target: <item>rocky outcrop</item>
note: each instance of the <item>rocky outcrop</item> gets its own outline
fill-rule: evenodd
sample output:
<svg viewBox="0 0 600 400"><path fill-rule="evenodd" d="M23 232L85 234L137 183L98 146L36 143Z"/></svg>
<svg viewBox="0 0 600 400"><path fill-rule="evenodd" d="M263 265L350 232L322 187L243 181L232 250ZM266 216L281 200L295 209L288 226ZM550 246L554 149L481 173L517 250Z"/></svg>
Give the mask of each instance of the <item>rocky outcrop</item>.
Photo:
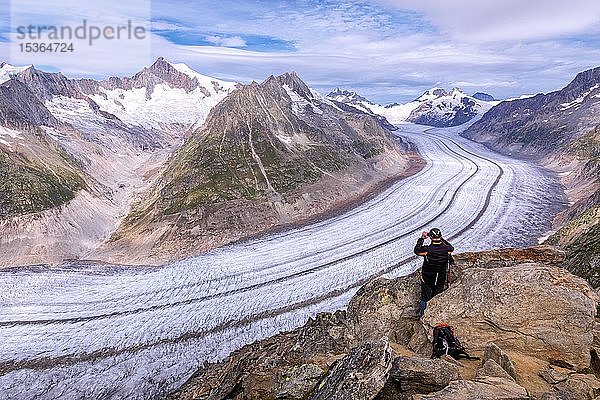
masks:
<svg viewBox="0 0 600 400"><path fill-rule="evenodd" d="M420 292L420 285L418 277L414 275L391 281L381 278L375 280L363 286L349 303L347 310L347 317L352 329L353 335L358 341L373 340L383 335L397 343L408 344L413 334L413 322L418 319Z"/></svg>
<svg viewBox="0 0 600 400"><path fill-rule="evenodd" d="M389 280L378 279L362 287L352 299L346 311L320 314L301 328L246 346L219 363L204 365L171 399L347 399L401 400L416 399L524 399L538 398L583 399L595 394L599 381L592 375L581 373L589 370L595 325L593 318L598 297L585 281L556 266L563 254L548 246L520 250L514 249L457 255L455 268L461 272L449 289L430 301L423 321L417 320L416 309L419 293L418 277L414 275ZM432 326L439 322L451 323L470 354L480 356L481 360L430 359Z"/></svg>
<svg viewBox="0 0 600 400"><path fill-rule="evenodd" d="M276 389L276 398L281 399L300 400L306 398L307 395L313 391L325 373L325 371L318 366L313 364L304 364L297 367L293 368L288 371L283 372L280 378L278 379L279 385Z"/></svg>
<svg viewBox="0 0 600 400"><path fill-rule="evenodd" d="M390 387L388 393L395 392L395 394L400 394L404 397L408 397L420 393L431 393L443 389L452 381L460 379L460 374L458 366L449 362L439 359L427 359L419 357L412 357L402 356L396 358L393 363L389 378ZM385 398L382 393L382 398Z"/></svg>
<svg viewBox="0 0 600 400"><path fill-rule="evenodd" d="M446 291L430 301L423 319L429 331L442 320L454 326L465 346L470 349L484 349L489 342L493 342L505 349L526 353L540 354L548 360L560 360L578 369L588 368L590 364L590 350L593 339L592 331L598 296L583 279L575 277L563 269L532 263L494 269L473 268L465 270L462 277Z"/></svg>
<svg viewBox="0 0 600 400"><path fill-rule="evenodd" d="M464 270L473 268L494 269L502 267L508 267L526 263L538 263L546 266L561 267L565 259L565 252L552 246L544 245L546 246L538 246L521 249L508 248L491 250L484 253L480 252L465 252L454 256L455 262L450 269L449 283L452 283L461 277Z"/></svg>
<svg viewBox="0 0 600 400"><path fill-rule="evenodd" d="M392 365L392 355L387 338L373 342L366 342L351 350L345 357L334 364L331 370L311 394L308 400L372 400L383 387L388 378L389 371Z"/></svg>
<svg viewBox="0 0 600 400"><path fill-rule="evenodd" d="M482 370L480 370L482 375L487 376L498 376L498 374L503 377L501 372L497 370L496 366L500 367L510 378L516 381L517 379L517 372L513 362L507 354L494 343L490 342L485 347L483 360L484 364Z"/></svg>
<svg viewBox="0 0 600 400"><path fill-rule="evenodd" d="M525 388L508 379L494 377L490 377L483 380L471 381L464 380L454 381L441 391L427 395L418 395L413 397L414 400L463 400L467 399L490 400L530 400L531 398L528 394Z"/></svg>
<svg viewBox="0 0 600 400"><path fill-rule="evenodd" d="M489 377L493 377L502 378L510 380L516 381L515 377L511 376L506 370L495 361L490 358L486 360L484 356L484 363L482 367L478 369L476 375L476 379L483 379ZM514 365L512 368L514 369Z"/></svg>

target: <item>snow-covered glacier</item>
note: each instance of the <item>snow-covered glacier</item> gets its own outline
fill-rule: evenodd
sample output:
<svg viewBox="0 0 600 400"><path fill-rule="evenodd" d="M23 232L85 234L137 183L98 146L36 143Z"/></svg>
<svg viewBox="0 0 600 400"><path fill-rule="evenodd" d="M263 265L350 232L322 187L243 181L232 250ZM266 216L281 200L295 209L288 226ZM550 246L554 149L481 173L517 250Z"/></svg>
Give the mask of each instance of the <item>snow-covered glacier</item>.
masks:
<svg viewBox="0 0 600 400"><path fill-rule="evenodd" d="M343 308L361 284L378 276L398 276L410 273L420 265L411 251L421 230L438 226L459 252L531 244L549 228L552 217L562 206L562 191L555 178L532 164L504 157L459 136L460 128L434 129L405 123L396 134L416 144L427 164L419 173L403 180L359 206L341 215L304 227L221 248L199 256L156 268L132 268L104 265L75 265L58 269L36 267L0 271L0 399L98 399L119 398L144 399L160 397L182 384L203 362L217 360L245 344L300 325L318 312Z"/></svg>

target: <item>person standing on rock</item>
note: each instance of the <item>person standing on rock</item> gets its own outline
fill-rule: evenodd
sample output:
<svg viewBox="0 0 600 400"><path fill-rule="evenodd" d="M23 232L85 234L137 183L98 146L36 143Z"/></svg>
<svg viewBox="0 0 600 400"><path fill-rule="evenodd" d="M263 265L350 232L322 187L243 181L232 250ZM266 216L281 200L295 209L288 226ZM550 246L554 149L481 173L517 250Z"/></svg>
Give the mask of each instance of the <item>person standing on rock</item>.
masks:
<svg viewBox="0 0 600 400"><path fill-rule="evenodd" d="M423 231L414 248L415 255L424 256L424 260L420 275L421 279L421 288L420 317L422 317L425 311L428 302L431 298L440 293L445 289L449 265L452 259L451 253L455 250L450 243L443 239L441 231L437 228L433 228L429 232ZM424 241L428 236L432 242L428 245L424 245Z"/></svg>

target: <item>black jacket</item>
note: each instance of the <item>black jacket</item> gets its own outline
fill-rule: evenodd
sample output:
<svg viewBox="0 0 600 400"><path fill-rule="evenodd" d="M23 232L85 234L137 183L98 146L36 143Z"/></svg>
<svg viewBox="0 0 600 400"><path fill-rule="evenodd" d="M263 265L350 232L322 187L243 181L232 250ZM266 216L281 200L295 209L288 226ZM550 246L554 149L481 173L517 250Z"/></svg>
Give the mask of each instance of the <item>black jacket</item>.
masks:
<svg viewBox="0 0 600 400"><path fill-rule="evenodd" d="M431 272L435 273L440 272L445 272L451 259L450 252L454 251L454 247L449 243L443 239L440 241L433 242L429 245L423 245L424 241L424 238L419 238L414 249L415 254L426 253L423 268L423 272Z"/></svg>

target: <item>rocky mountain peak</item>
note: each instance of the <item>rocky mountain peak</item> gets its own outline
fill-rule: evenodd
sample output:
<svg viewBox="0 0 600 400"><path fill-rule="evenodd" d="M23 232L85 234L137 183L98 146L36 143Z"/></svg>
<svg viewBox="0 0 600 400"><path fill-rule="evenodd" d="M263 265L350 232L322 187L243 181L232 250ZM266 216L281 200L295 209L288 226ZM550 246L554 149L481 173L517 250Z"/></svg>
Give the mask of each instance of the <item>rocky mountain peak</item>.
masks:
<svg viewBox="0 0 600 400"><path fill-rule="evenodd" d="M492 106L480 100L475 99L469 96L459 88L454 87L449 93L442 88L433 88L427 91L415 101L416 105L406 120L414 123L439 127L456 126L467 122L479 114L488 110Z"/></svg>
<svg viewBox="0 0 600 400"><path fill-rule="evenodd" d="M144 68L142 71L138 72L138 74L145 72L150 72L157 75L182 74L174 66L173 64L169 62L163 57L160 57L155 60L155 62L149 66Z"/></svg>
<svg viewBox="0 0 600 400"><path fill-rule="evenodd" d="M457 97L463 97L468 96L463 90L457 87L454 87L449 94L451 96L456 98Z"/></svg>
<svg viewBox="0 0 600 400"><path fill-rule="evenodd" d="M363 96L354 91L346 90L348 89L343 89L338 87L327 95L327 98L343 103L356 104L363 102L370 104L374 104Z"/></svg>
<svg viewBox="0 0 600 400"><path fill-rule="evenodd" d="M477 92L470 97L472 97L478 100L486 101L488 102L495 101L495 98L491 95L487 93L481 92Z"/></svg>
<svg viewBox="0 0 600 400"><path fill-rule="evenodd" d="M278 87L283 88L289 92L293 92L305 99L310 101L315 98L311 90L305 82L298 76L296 72L292 71L276 76L272 75L268 78L261 84L264 88L268 88L274 86Z"/></svg>
<svg viewBox="0 0 600 400"><path fill-rule="evenodd" d="M383 107L385 108L389 108L387 109L397 107L402 105L402 104L397 102L393 102L393 103L388 104Z"/></svg>
<svg viewBox="0 0 600 400"><path fill-rule="evenodd" d="M418 101L425 101L430 100L448 95L448 94L445 89L439 87L435 87L426 91L420 96L415 100Z"/></svg>
<svg viewBox="0 0 600 400"><path fill-rule="evenodd" d="M19 67L8 64L4 62L0 62L0 83L6 82L7 80L11 79L15 76L22 74L27 71L34 69L33 65Z"/></svg>
<svg viewBox="0 0 600 400"><path fill-rule="evenodd" d="M110 245L120 246L135 236L135 232L160 226L177 233L177 243L163 240L150 243L157 249L175 246L180 249L183 240L189 243L188 252L223 244L285 224L297 215L313 215L328 202L337 201L331 190L348 181L337 177L352 177L352 187L388 176L406 168L407 159L404 146L393 138L377 117L350 107L346 110L317 95L294 72L271 77L260 83L240 85L211 110L204 124L190 135L182 148L174 156L149 196L152 201L140 203L140 211L134 210L119 231L120 241ZM327 198L316 195L307 201L302 193L312 193L311 184L326 187ZM381 159L390 164L383 173L377 170ZM148 218L138 219L141 214L148 214ZM182 216L173 220L174 213Z"/></svg>
<svg viewBox="0 0 600 400"><path fill-rule="evenodd" d="M573 86L577 86L594 85L600 81L600 67L597 67L578 73L571 83L564 89L567 89Z"/></svg>
<svg viewBox="0 0 600 400"><path fill-rule="evenodd" d="M564 102L575 101L573 100L580 99L579 103L585 101L587 97L596 97L596 93L600 93L600 67L595 68L578 73L576 76L568 85L558 92L553 92L560 94L560 100Z"/></svg>

